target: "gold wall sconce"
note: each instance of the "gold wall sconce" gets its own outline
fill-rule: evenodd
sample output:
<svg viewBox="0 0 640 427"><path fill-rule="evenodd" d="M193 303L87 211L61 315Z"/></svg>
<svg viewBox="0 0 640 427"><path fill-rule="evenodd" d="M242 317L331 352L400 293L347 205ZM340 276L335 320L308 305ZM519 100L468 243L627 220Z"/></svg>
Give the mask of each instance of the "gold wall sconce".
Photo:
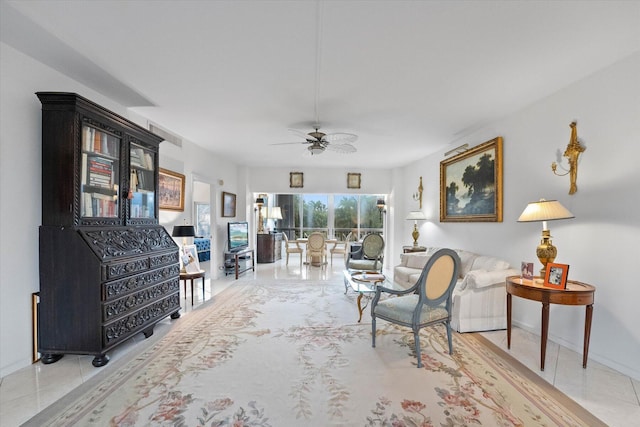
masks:
<svg viewBox="0 0 640 427"><path fill-rule="evenodd" d="M420 176L419 181L418 191L415 193L413 193L412 197L414 201L419 201L419 208L422 209L422 199L423 189L422 176Z"/></svg>
<svg viewBox="0 0 640 427"><path fill-rule="evenodd" d="M557 168L558 164L554 161L551 165L551 168L554 174L561 176L570 175L570 187L569 194L571 195L577 192L577 185L576 183L577 179L578 161L580 154L587 149L579 143L577 136L577 125L575 121L570 124L571 132L570 141L563 155L563 156L568 158L569 169L566 173L562 174L557 173Z"/></svg>

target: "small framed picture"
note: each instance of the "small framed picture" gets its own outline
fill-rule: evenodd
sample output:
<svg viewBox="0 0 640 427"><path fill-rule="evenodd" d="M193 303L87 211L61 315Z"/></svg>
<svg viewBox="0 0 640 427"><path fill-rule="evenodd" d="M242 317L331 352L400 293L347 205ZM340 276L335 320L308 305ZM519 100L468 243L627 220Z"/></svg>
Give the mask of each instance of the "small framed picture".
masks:
<svg viewBox="0 0 640 427"><path fill-rule="evenodd" d="M533 278L533 263L529 262L524 262L524 260L521 264L521 277L524 279L528 280L532 280Z"/></svg>
<svg viewBox="0 0 640 427"><path fill-rule="evenodd" d="M352 189L360 189L361 187L361 174L359 173L347 173L347 188Z"/></svg>
<svg viewBox="0 0 640 427"><path fill-rule="evenodd" d="M303 173L301 172L290 172L290 188L303 188Z"/></svg>
<svg viewBox="0 0 640 427"><path fill-rule="evenodd" d="M181 263L181 267L188 273L198 273L200 270L199 262L197 254L197 249L195 245L187 245L183 246L181 255L180 259Z"/></svg>
<svg viewBox="0 0 640 427"><path fill-rule="evenodd" d="M559 289L565 289L568 275L569 265L563 264L551 263L547 263L545 275L543 286L548 287Z"/></svg>
<svg viewBox="0 0 640 427"><path fill-rule="evenodd" d="M236 217L236 195L232 193L222 192L222 217Z"/></svg>

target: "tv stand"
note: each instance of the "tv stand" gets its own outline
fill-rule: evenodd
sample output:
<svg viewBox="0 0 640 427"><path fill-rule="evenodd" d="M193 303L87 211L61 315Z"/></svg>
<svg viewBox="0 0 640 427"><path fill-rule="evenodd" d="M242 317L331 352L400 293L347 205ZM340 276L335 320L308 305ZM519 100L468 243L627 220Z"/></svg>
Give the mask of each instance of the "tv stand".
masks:
<svg viewBox="0 0 640 427"><path fill-rule="evenodd" d="M250 269L255 270L255 258L253 249L245 249L240 251L230 252L224 252L225 260L224 258L225 276L235 271L235 277L237 280L240 274Z"/></svg>

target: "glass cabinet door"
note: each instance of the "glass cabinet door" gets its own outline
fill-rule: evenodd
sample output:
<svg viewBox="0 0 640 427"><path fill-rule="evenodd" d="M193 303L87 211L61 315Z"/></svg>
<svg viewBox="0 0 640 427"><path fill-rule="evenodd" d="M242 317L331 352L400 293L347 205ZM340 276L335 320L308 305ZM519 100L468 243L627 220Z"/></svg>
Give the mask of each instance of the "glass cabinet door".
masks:
<svg viewBox="0 0 640 427"><path fill-rule="evenodd" d="M136 144L132 143L130 150L130 191L129 195L130 203L130 218L155 218L155 153Z"/></svg>
<svg viewBox="0 0 640 427"><path fill-rule="evenodd" d="M81 183L81 197L80 201L81 211L81 217L88 218L113 218L119 216L119 178L120 138L91 126L83 125L82 130Z"/></svg>

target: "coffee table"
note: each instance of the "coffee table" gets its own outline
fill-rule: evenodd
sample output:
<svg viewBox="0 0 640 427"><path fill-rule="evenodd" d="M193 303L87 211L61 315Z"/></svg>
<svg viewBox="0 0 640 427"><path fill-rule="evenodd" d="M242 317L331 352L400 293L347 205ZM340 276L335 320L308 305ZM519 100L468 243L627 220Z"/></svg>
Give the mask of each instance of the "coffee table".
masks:
<svg viewBox="0 0 640 427"><path fill-rule="evenodd" d="M348 291L349 287L354 291L358 293L357 303L359 314L358 322L361 322L363 310L367 307L369 301L376 292L376 287L380 285L392 289L400 289L393 282L388 280L384 275L378 272L372 271L344 270L343 275L344 275L345 295ZM362 301L363 297L367 297L364 306L362 306Z"/></svg>

